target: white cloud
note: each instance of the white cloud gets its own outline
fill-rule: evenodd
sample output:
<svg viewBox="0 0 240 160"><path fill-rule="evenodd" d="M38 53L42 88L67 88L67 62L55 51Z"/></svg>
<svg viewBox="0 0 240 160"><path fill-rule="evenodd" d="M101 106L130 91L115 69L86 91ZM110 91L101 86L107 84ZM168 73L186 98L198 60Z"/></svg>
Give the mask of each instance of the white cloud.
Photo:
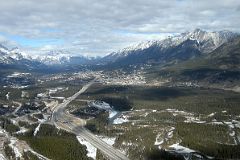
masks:
<svg viewBox="0 0 240 160"><path fill-rule="evenodd" d="M63 44L53 45L55 44L45 44L40 47L33 48L28 46L21 46L27 50L41 51L54 48L66 49L76 54L103 55L115 50L119 49L130 44L145 40L160 38L170 33L177 33L182 32L196 28L202 28L208 30L222 30L226 29L240 32L240 16L239 12L240 0L221 0L215 1L203 0L199 1L193 0L133 0L77 0L43 0L39 1L33 0L10 0L1 2L0 9L0 36L1 33L24 37L30 39L59 39L63 41Z"/></svg>

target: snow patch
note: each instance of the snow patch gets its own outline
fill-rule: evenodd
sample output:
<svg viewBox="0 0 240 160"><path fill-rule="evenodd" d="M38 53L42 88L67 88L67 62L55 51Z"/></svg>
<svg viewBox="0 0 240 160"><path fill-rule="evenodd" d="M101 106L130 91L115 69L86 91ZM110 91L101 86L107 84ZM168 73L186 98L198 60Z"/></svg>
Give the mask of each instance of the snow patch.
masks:
<svg viewBox="0 0 240 160"><path fill-rule="evenodd" d="M109 110L109 117L108 118L110 119L117 115L119 112L118 112L114 110Z"/></svg>
<svg viewBox="0 0 240 160"><path fill-rule="evenodd" d="M22 156L22 155L18 149L15 144L17 140L14 138L10 139L10 141L9 147L11 147L13 149L16 159L19 158L23 157Z"/></svg>
<svg viewBox="0 0 240 160"><path fill-rule="evenodd" d="M6 95L6 99L9 100L9 99L10 95L9 97L10 92L9 91Z"/></svg>
<svg viewBox="0 0 240 160"><path fill-rule="evenodd" d="M16 132L16 134L20 134L25 133L29 130L23 127L20 127L20 130Z"/></svg>
<svg viewBox="0 0 240 160"><path fill-rule="evenodd" d="M187 119L183 122L188 123L206 123L206 121L199 121L201 120L197 117L194 117L196 116L192 113L187 112L183 111L180 111L176 109L166 109L166 111L173 114L173 116L181 115L182 116L186 118Z"/></svg>
<svg viewBox="0 0 240 160"><path fill-rule="evenodd" d="M8 160L2 155L4 154L0 154L0 160Z"/></svg>
<svg viewBox="0 0 240 160"><path fill-rule="evenodd" d="M31 75L31 73L23 73L19 72L15 72L12 74L7 76L8 78L12 78L23 77L24 76Z"/></svg>
<svg viewBox="0 0 240 160"><path fill-rule="evenodd" d="M107 103L105 102L99 101L95 101L93 102L89 102L92 104L90 105L100 109L107 110L112 110L111 106Z"/></svg>
<svg viewBox="0 0 240 160"><path fill-rule="evenodd" d="M41 98L45 98L49 96L45 93L40 93L36 95L38 96L36 97Z"/></svg>
<svg viewBox="0 0 240 160"><path fill-rule="evenodd" d="M114 118L113 124L120 124L125 123L130 121L126 118L128 117L124 115L122 115L120 116L115 119Z"/></svg>
<svg viewBox="0 0 240 160"><path fill-rule="evenodd" d="M210 114L209 113L208 117L212 117L217 113L215 112Z"/></svg>
<svg viewBox="0 0 240 160"><path fill-rule="evenodd" d="M114 145L116 138L117 137L111 137L97 136L106 143L112 146Z"/></svg>
<svg viewBox="0 0 240 160"><path fill-rule="evenodd" d="M96 159L97 148L96 148L91 144L84 139L79 136L77 136L77 138L80 144L85 145L87 148L87 153L88 151L87 156L92 158L95 159Z"/></svg>
<svg viewBox="0 0 240 160"><path fill-rule="evenodd" d="M164 143L164 139L161 138L161 135L163 134L158 134L156 137L154 144L155 145L160 145Z"/></svg>
<svg viewBox="0 0 240 160"><path fill-rule="evenodd" d="M212 122L211 123L211 124L218 125L223 125L223 123L222 122L214 121Z"/></svg>
<svg viewBox="0 0 240 160"><path fill-rule="evenodd" d="M186 147L182 146L178 143L174 144L170 146L169 145L169 150L172 151L174 151L178 153L188 153L195 152L195 151Z"/></svg>
<svg viewBox="0 0 240 160"><path fill-rule="evenodd" d="M33 135L36 136L40 128L41 124L40 122L37 127L35 129Z"/></svg>
<svg viewBox="0 0 240 160"><path fill-rule="evenodd" d="M10 119L11 123L15 125L17 125L17 121L13 119Z"/></svg>
<svg viewBox="0 0 240 160"><path fill-rule="evenodd" d="M109 138L105 137L101 139L103 140L103 141L110 145L114 145L116 138L115 137L113 138Z"/></svg>
<svg viewBox="0 0 240 160"><path fill-rule="evenodd" d="M49 98L55 99L64 100L66 98L64 97L51 97Z"/></svg>
<svg viewBox="0 0 240 160"><path fill-rule="evenodd" d="M36 136L40 129L41 124L45 122L47 120L43 119L43 120L38 119L39 123L37 127L35 129L33 135Z"/></svg>

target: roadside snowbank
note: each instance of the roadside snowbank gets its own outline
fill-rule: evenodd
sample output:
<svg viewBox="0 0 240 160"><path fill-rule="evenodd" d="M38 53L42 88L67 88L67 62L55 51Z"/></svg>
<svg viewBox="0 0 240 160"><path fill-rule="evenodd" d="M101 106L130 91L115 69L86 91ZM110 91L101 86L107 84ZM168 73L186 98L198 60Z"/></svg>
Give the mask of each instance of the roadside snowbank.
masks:
<svg viewBox="0 0 240 160"><path fill-rule="evenodd" d="M3 155L3 154L0 153L0 160L7 160Z"/></svg>
<svg viewBox="0 0 240 160"><path fill-rule="evenodd" d="M11 138L10 141L9 147L11 147L13 149L16 159L19 158L23 157L22 156L22 155L16 146L16 143L17 139L15 138Z"/></svg>
<svg viewBox="0 0 240 160"><path fill-rule="evenodd" d="M97 148L96 148L84 139L79 136L77 136L77 138L80 144L85 145L87 148L87 153L88 151L87 156L93 158L95 160L96 158Z"/></svg>
<svg viewBox="0 0 240 160"><path fill-rule="evenodd" d="M97 136L106 143L112 146L114 145L116 138L117 137L111 137Z"/></svg>

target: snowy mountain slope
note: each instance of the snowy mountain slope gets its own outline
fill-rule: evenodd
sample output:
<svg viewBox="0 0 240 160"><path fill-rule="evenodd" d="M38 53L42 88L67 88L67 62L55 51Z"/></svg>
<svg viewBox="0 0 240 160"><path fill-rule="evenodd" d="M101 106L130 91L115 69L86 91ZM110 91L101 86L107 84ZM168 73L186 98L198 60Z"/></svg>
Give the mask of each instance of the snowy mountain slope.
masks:
<svg viewBox="0 0 240 160"><path fill-rule="evenodd" d="M46 65L76 65L87 64L91 62L91 58L86 57L79 55L75 56L71 56L71 53L63 51L52 51L47 54L43 55L32 56L32 59L42 63Z"/></svg>
<svg viewBox="0 0 240 160"><path fill-rule="evenodd" d="M162 52L172 47L175 47L179 45L185 41L188 40L196 41L198 44L198 50L202 53L208 53L212 51L224 43L237 36L238 34L228 31L209 32L201 30L202 29L195 29L195 30L191 32L187 32L161 40L149 41L140 43L120 50L116 52L111 53L103 58L106 62L113 62L117 60L128 56L131 54L137 54L138 51L139 53L144 50L154 47L158 48L159 52Z"/></svg>
<svg viewBox="0 0 240 160"><path fill-rule="evenodd" d="M70 58L69 54L71 53L60 51L54 50L56 51L51 51L46 54L40 55L38 55L32 56L32 60L33 59L47 65L52 65L61 64L68 63Z"/></svg>
<svg viewBox="0 0 240 160"><path fill-rule="evenodd" d="M21 51L17 48L11 49L11 50L0 44L0 55L1 55L0 59L0 63L7 63L5 64L11 63L15 63L16 61L25 60L32 60L29 55L24 52Z"/></svg>
<svg viewBox="0 0 240 160"><path fill-rule="evenodd" d="M20 49L16 48L10 50L2 45L0 43L0 63L5 64L14 64L18 63L22 61L28 61L41 63L45 65L62 65L81 64L85 64L90 62L92 58L88 58L83 56L71 56L71 53L64 51L59 50L51 51L45 54L37 55L31 55L21 51Z"/></svg>

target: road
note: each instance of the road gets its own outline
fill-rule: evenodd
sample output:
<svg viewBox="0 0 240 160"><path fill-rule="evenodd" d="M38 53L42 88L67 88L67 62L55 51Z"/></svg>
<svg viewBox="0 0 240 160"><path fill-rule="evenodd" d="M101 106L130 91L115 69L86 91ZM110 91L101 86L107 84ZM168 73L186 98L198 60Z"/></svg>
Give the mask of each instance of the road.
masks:
<svg viewBox="0 0 240 160"><path fill-rule="evenodd" d="M83 138L97 148L105 155L110 159L113 160L128 160L128 158L121 152L105 142L93 134L85 128L83 127L86 123L85 121L76 117L65 112L65 110L68 104L75 99L81 94L87 90L89 86L93 84L95 80L93 80L86 85L82 87L83 88L72 96L68 98L62 103L57 106L54 110L52 114L52 121L58 129L59 128L66 130L75 134L78 136Z"/></svg>
<svg viewBox="0 0 240 160"><path fill-rule="evenodd" d="M22 103L13 101L13 103L17 104L18 106L13 112L14 115L16 115L16 114L21 107L22 107Z"/></svg>

